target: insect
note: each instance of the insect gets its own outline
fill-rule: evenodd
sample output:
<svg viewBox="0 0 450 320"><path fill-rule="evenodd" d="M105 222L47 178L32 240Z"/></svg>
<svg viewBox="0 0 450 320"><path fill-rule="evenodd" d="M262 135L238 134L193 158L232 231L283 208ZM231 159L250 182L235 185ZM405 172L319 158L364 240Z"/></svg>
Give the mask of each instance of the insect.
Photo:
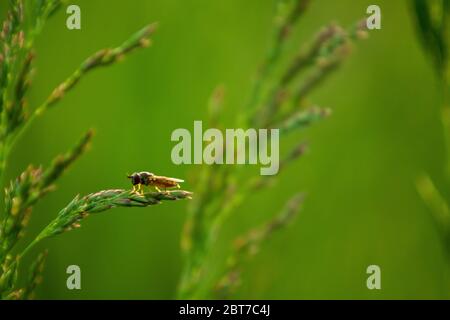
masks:
<svg viewBox="0 0 450 320"><path fill-rule="evenodd" d="M168 188L180 188L179 183L184 182L184 180L162 176L157 176L152 173L148 172L136 172L131 175L126 176L131 179L131 184L132 182L134 192L143 193L142 185L149 186L153 186L159 192L161 191L161 187L164 191Z"/></svg>

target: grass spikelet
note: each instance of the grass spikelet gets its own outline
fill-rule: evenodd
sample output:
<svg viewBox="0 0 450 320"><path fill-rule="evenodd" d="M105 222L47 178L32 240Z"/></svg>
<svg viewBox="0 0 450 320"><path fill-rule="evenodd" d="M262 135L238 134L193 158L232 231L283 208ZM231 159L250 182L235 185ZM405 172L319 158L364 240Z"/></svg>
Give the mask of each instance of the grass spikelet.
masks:
<svg viewBox="0 0 450 320"><path fill-rule="evenodd" d="M35 291L38 285L42 283L43 279L42 274L45 266L46 258L47 260L48 251L46 250L38 255L31 265L30 268L28 277L26 285L23 289L21 299L31 300L35 298Z"/></svg>
<svg viewBox="0 0 450 320"><path fill-rule="evenodd" d="M192 193L187 191L179 190L159 192L151 192L139 194L129 190L115 189L111 190L105 190L90 194L83 197L76 196L65 208L61 210L57 216L35 239L24 252L23 255L28 251L37 243L46 238L54 236L80 227L80 222L91 214L94 214L118 207L145 207L159 204L164 201L172 201L186 199L191 199Z"/></svg>
<svg viewBox="0 0 450 320"><path fill-rule="evenodd" d="M24 288L18 288L18 266L24 253L28 251L38 242L44 238L61 233L77 226L79 221L89 214L103 211L117 206L144 207L166 201L190 198L190 193L182 191L175 191L162 194L152 193L137 195L125 190L108 190L82 197L76 197L38 237L20 254L15 253L15 247L23 235L28 223L33 206L49 192L54 190L54 185L60 177L86 150L92 138L93 133L90 129L70 151L55 158L47 168L30 166L5 188L5 210L0 218L0 299L25 299L32 298L36 287L40 281L46 253L38 255L31 267L29 277ZM41 33L46 22L66 1L62 0L41 0L37 1L9 0L9 10L3 23L0 28L0 181L2 180L10 152L18 139L37 117L53 106L89 72L100 67L112 65L136 50L150 45L150 37L156 29L156 24L148 25L130 37L119 46L111 49L103 49L88 58L64 81L55 89L45 101L28 115L27 108L27 95L33 71L34 51L34 40Z"/></svg>

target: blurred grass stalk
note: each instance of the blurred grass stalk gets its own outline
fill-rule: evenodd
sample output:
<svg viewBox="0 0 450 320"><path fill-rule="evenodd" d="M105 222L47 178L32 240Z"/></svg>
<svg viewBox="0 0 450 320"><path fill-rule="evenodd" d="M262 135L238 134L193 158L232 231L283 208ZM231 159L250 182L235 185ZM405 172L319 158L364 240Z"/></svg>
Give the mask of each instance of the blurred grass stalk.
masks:
<svg viewBox="0 0 450 320"><path fill-rule="evenodd" d="M190 193L185 191L151 192L143 194L138 194L125 190L104 190L81 198L77 196L26 248L22 253L17 253L16 246L23 235L28 224L33 206L48 193L54 190L54 184L67 168L83 154L91 141L93 133L90 129L83 137L78 144L67 153L56 157L47 169L30 165L17 179L13 180L5 190L5 207L0 220L0 299L26 299L34 297L34 290L41 280L41 274L44 267L46 252L39 254L31 265L28 278L24 282L23 288L19 284L19 263L23 255L43 239L71 230L79 226L79 222L89 214L101 212L118 206L135 207L144 207L157 204L164 201L190 198ZM46 101L29 114L26 96L31 83L32 66L35 57L33 44L35 38L42 30L46 20L64 4L64 0L10 0L10 8L0 31L0 179L1 183L7 163L9 153L20 135L25 131L36 118L52 107L89 72L98 68L116 63L136 49L146 47L150 44L150 37L156 28L156 24L147 26L133 35L121 45L115 48L101 50L88 58L65 80L52 92Z"/></svg>
<svg viewBox="0 0 450 320"><path fill-rule="evenodd" d="M438 79L442 95L442 102L441 115L445 133L447 153L447 164L446 173L450 178L450 0L430 0L426 1L420 0L413 0L413 6L416 19L419 36L427 53L432 60Z"/></svg>
<svg viewBox="0 0 450 320"><path fill-rule="evenodd" d="M312 1L308 0L278 0L272 44L257 76L246 107L243 111L244 115L235 120L239 128L279 128L281 140L289 134L297 133L330 114L329 109L315 106L306 98L337 70L348 55L355 40L367 37L365 18L347 30L334 23L321 29L308 46L304 47L296 54L285 56L285 46L292 31ZM215 165L200 167L200 172L192 176L196 179L196 196L192 203L184 229L181 244L184 256L184 265L178 291L178 298L189 299L219 297L226 298L233 294L239 282L240 268L245 258L254 252L276 231L290 222L298 211L302 197L297 195L291 198L281 215L248 233L232 252L227 264L220 273L219 278L214 275L215 271L210 268L213 250L219 233L226 219L238 209L240 205L263 189L272 186L277 177L258 176L249 179L241 167ZM210 124L216 127L224 127L218 120L224 111L223 104L224 91L221 86L213 95L210 101ZM286 167L296 161L304 154L306 147L305 143L299 140L283 157L280 164L280 173L284 172ZM283 63L287 58L287 68ZM244 150L234 150L236 154Z"/></svg>
<svg viewBox="0 0 450 320"><path fill-rule="evenodd" d="M440 231L450 260L450 217L448 196L450 193L450 0L412 0L412 8L416 23L418 35L426 52L432 61L442 97L442 104L440 108L441 118L443 128L446 153L446 166L443 170L447 190L440 190L429 175L424 174L419 177L416 182L417 190L433 215Z"/></svg>

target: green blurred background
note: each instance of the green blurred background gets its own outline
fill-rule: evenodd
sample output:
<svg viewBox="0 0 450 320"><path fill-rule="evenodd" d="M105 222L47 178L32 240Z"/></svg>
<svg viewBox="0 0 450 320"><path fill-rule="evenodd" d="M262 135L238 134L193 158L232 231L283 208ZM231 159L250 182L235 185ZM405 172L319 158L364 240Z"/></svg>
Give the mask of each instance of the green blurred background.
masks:
<svg viewBox="0 0 450 320"><path fill-rule="evenodd" d="M415 190L414 181L425 170L437 181L441 181L444 155L439 113L439 96L433 71L417 40L408 1L316 0L303 18L289 45L288 52L294 52L324 25L333 20L347 26L364 16L369 4L379 4L382 10L382 30L371 32L370 39L359 43L343 67L311 97L314 103L334 109L333 116L305 131L300 138L310 143L310 152L281 176L275 187L256 196L228 220L216 248L217 261L221 263L229 251L232 239L276 213L293 193L302 190L308 193L304 207L296 222L265 244L259 255L244 265L243 284L235 298L305 299L326 298L450 298L447 257L431 216ZM91 126L97 133L90 151L60 180L58 190L47 197L35 208L26 241L37 234L74 196L108 188L128 188L125 173L141 170L185 178L192 167L172 165L170 133L177 128L192 128L194 120L207 120L207 99L218 84L225 84L228 123L244 104L248 96L253 76L263 58L269 42L275 1L247 0L154 0L105 1L76 0L82 11L82 31L66 30L64 9L51 19L37 42L37 69L30 97L31 107L40 103L59 82L72 72L83 59L98 49L119 44L131 34L149 22L160 21L152 48L137 52L118 65L92 73L53 110L33 124L14 150L7 178L16 177L29 163L47 164L53 156L68 149ZM33 253L48 247L50 252L43 282L37 298L60 299L159 299L174 298L182 264L179 244L187 203L181 201L144 209L120 209L88 218L81 229L44 241ZM82 272L82 290L69 291L66 287L66 267L71 264L80 265ZM382 290L369 291L366 286L366 267L372 264L380 265L382 272ZM0 12L4 18L7 1L1 1ZM194 191L188 181L183 188Z"/></svg>

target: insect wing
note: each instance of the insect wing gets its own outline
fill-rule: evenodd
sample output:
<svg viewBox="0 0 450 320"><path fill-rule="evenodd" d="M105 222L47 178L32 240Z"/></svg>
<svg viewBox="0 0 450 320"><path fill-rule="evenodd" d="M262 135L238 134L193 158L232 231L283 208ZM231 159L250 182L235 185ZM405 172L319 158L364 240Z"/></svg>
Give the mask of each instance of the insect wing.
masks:
<svg viewBox="0 0 450 320"><path fill-rule="evenodd" d="M162 176L154 176L155 180L164 183L164 182L169 183L179 183L184 182L184 180L175 178L168 177Z"/></svg>

